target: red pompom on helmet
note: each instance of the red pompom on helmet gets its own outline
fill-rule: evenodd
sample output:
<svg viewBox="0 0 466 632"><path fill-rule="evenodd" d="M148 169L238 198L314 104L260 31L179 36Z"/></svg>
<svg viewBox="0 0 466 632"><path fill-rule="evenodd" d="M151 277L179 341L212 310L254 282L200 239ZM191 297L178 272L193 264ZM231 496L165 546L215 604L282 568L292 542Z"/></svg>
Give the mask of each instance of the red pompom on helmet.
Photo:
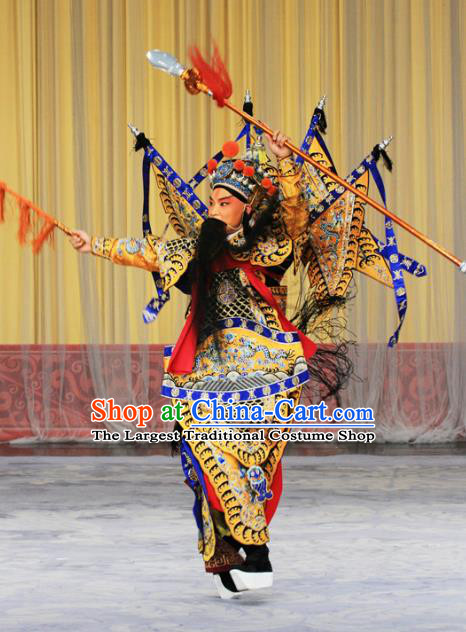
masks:
<svg viewBox="0 0 466 632"><path fill-rule="evenodd" d="M242 160L236 160L233 166L236 171L243 171L245 164Z"/></svg>
<svg viewBox="0 0 466 632"><path fill-rule="evenodd" d="M245 166L243 170L243 174L248 177L250 177L254 176L254 169L252 166L248 165L249 166Z"/></svg>
<svg viewBox="0 0 466 632"><path fill-rule="evenodd" d="M222 151L225 157L227 157L231 158L237 155L239 151L239 146L237 142L235 141L228 141L223 144Z"/></svg>
<svg viewBox="0 0 466 632"><path fill-rule="evenodd" d="M209 174L211 174L217 167L217 161L213 159L210 159L207 164L207 169Z"/></svg>
<svg viewBox="0 0 466 632"><path fill-rule="evenodd" d="M267 189L272 186L272 181L270 180L271 179L267 177L263 179L261 183L261 186Z"/></svg>

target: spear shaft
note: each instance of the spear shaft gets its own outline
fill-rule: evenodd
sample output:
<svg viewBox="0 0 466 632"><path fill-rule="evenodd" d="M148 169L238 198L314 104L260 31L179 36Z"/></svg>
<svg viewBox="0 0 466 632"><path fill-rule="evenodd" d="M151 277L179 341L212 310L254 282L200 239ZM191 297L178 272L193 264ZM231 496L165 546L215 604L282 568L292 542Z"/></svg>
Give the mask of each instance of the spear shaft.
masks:
<svg viewBox="0 0 466 632"><path fill-rule="evenodd" d="M285 141L284 145L289 148L292 152L298 155L305 161L321 171L333 180L347 189L378 211L388 217L394 222L406 230L453 263L459 267L463 265L460 259L435 242L426 235L412 226L407 222L397 216L373 199L361 192L348 182L324 166L320 164L289 141ZM244 119L261 129L268 134L272 135L274 131L265 124L257 120L225 99L224 106L236 113Z"/></svg>
<svg viewBox="0 0 466 632"><path fill-rule="evenodd" d="M298 155L306 162L312 165L349 191L416 237L428 246L459 267L462 272L466 274L466 261L462 261L457 257L424 234L374 200L357 189L347 181L316 161L287 140L284 144L294 153ZM217 99L209 87L203 81L201 72L196 68L186 68L173 56L166 52L155 49L147 52L147 58L152 65L157 68L181 79L190 94L195 94L203 92ZM235 106L227 100L222 98L219 104L226 107L268 134L273 134L271 128ZM229 95L231 95L231 89L228 89Z"/></svg>

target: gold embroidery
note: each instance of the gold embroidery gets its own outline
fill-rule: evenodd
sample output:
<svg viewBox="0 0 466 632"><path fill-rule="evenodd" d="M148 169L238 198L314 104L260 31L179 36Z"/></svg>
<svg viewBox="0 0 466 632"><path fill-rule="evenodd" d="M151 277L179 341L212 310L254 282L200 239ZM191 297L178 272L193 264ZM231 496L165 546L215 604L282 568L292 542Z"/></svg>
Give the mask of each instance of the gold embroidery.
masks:
<svg viewBox="0 0 466 632"><path fill-rule="evenodd" d="M200 231L203 219L176 190L174 186L162 175L156 172L156 180L159 191L161 201L170 223L177 234L181 237L188 237L192 238L197 237Z"/></svg>
<svg viewBox="0 0 466 632"><path fill-rule="evenodd" d="M187 269L190 262L194 254L197 240L189 238L182 238L173 240L165 241L154 239L151 235L147 235L147 239L156 252L159 263L159 270L163 285L163 289L166 290L173 286L181 277Z"/></svg>
<svg viewBox="0 0 466 632"><path fill-rule="evenodd" d="M205 561L205 568L206 572L210 572L217 573L227 571L234 565L241 564L243 563L243 559L237 551L227 542L221 538L219 538L213 556L207 561Z"/></svg>
<svg viewBox="0 0 466 632"><path fill-rule="evenodd" d="M201 513L203 528L203 537L201 542L203 558L206 561L212 558L215 552L216 540L213 521L210 512L208 503L202 490L200 487L201 501Z"/></svg>
<svg viewBox="0 0 466 632"><path fill-rule="evenodd" d="M267 438L264 442L251 442L249 448L242 442L188 441L204 473L208 478L215 491L224 511L225 520L234 538L245 544L262 544L269 540L264 504L257 501L250 487L246 474L246 466L259 463L264 471L268 487L272 484L277 467L286 445L285 441L272 441ZM189 428L192 421L188 402L182 402L183 428ZM301 387L287 393L286 397L298 403L301 393ZM281 424L273 420L269 423L276 423L279 430ZM260 422L256 427L260 429Z"/></svg>
<svg viewBox="0 0 466 632"><path fill-rule="evenodd" d="M380 282L388 287L393 288L393 282L391 276L389 267L385 259L380 253L374 238L370 231L363 224L358 240L359 248L356 269L361 272Z"/></svg>

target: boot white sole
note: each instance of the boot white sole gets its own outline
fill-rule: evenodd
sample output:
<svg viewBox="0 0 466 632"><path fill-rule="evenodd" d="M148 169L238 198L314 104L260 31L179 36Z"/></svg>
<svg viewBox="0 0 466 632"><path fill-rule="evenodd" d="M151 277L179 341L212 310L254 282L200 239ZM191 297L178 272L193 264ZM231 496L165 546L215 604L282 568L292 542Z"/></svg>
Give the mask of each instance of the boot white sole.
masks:
<svg viewBox="0 0 466 632"><path fill-rule="evenodd" d="M221 579L218 575L214 575L214 582L217 589L219 595L221 599L229 600L230 599L234 599L239 597L240 593L233 592L227 589L223 584ZM235 583L236 586L236 582Z"/></svg>
<svg viewBox="0 0 466 632"><path fill-rule="evenodd" d="M273 572L250 573L242 571L238 569L234 569L229 572L234 582L237 589L241 591L248 590L255 590L272 587L273 583Z"/></svg>

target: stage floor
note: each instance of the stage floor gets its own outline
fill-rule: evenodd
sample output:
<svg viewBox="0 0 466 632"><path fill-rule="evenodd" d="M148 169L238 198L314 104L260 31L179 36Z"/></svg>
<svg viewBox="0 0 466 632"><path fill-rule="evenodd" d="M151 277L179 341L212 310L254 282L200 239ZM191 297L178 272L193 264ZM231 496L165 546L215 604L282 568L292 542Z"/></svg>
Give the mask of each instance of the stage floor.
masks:
<svg viewBox="0 0 466 632"><path fill-rule="evenodd" d="M273 589L243 595L239 600L221 601L216 594L211 576L206 576L197 550L191 491L183 483L178 460L163 456L132 457L128 456L4 456L0 458L0 630L9 631L105 632L194 630L215 631L224 630L297 632L304 629L319 632L464 632L466 617L466 457L460 454L379 456L356 454L340 454L332 456L289 456L284 458L284 496L271 526L271 552L275 581Z"/></svg>

